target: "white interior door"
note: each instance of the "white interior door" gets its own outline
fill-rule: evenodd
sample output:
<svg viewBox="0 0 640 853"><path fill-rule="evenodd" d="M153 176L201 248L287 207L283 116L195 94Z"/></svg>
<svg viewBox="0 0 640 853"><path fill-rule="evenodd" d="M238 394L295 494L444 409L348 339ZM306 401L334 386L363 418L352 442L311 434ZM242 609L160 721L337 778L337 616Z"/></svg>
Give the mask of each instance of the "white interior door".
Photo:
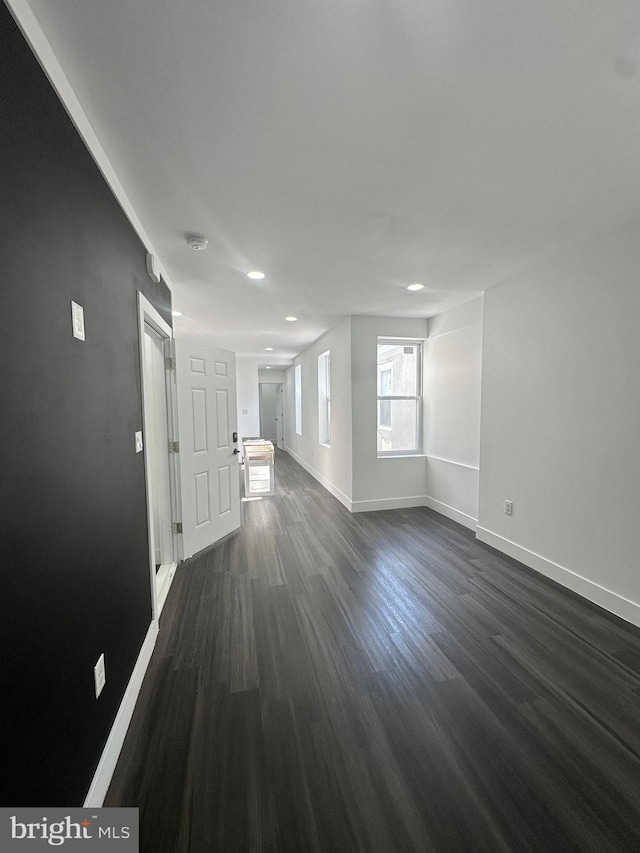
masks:
<svg viewBox="0 0 640 853"><path fill-rule="evenodd" d="M261 436L259 437L272 441L275 445L277 442L278 390L279 385L268 383L260 383L259 388L260 418L260 424Z"/></svg>
<svg viewBox="0 0 640 853"><path fill-rule="evenodd" d="M240 527L240 499L238 455L234 454L237 435L235 353L176 340L176 353L181 474L183 547L185 557L197 553Z"/></svg>

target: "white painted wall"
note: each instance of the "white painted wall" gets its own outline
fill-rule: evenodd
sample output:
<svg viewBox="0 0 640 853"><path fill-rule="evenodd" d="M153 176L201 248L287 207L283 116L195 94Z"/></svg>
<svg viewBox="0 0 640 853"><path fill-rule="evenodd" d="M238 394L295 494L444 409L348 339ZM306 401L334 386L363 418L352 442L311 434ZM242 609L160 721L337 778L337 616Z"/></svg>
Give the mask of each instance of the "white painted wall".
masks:
<svg viewBox="0 0 640 853"><path fill-rule="evenodd" d="M262 368L258 370L258 383L284 383L286 370L288 369L288 364L287 366L277 367L270 369Z"/></svg>
<svg viewBox="0 0 640 853"><path fill-rule="evenodd" d="M424 505L426 496L426 456L377 458L377 340L379 336L425 339L428 331L426 319L414 319L367 317L353 317L351 325L352 398L353 426L353 511L391 508L405 506Z"/></svg>
<svg viewBox="0 0 640 853"><path fill-rule="evenodd" d="M430 319L428 323L429 337L425 346L425 409L427 472L427 505L449 517L475 530L478 516L482 339L483 297L480 297Z"/></svg>
<svg viewBox="0 0 640 853"><path fill-rule="evenodd" d="M491 289L485 293L480 470L479 537L631 621L640 624L640 580L637 531L640 507L640 220L614 234L572 248L525 278ZM504 514L504 499L513 500L513 517Z"/></svg>
<svg viewBox="0 0 640 853"><path fill-rule="evenodd" d="M237 357L236 362L238 429L240 439L247 436L259 436L260 431L259 412L259 398L258 359Z"/></svg>
<svg viewBox="0 0 640 853"><path fill-rule="evenodd" d="M288 369L285 380L285 395L286 417L285 438L287 451L343 503L350 508L352 500L352 450L351 445L352 427L351 372L351 317L347 319L323 336L294 360L302 365L302 436L295 433L294 404L294 367ZM318 443L318 356L329 349L331 353L331 447L326 447Z"/></svg>

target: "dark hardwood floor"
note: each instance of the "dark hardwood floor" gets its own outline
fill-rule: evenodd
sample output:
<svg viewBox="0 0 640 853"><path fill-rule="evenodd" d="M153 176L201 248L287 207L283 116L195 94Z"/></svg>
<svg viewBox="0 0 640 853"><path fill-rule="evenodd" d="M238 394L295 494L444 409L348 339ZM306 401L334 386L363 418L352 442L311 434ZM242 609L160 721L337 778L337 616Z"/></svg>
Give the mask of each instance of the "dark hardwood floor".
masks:
<svg viewBox="0 0 640 853"><path fill-rule="evenodd" d="M141 807L141 850L150 853L246 852L405 853L412 851L640 851L640 633L476 541L472 533L424 508L351 515L287 455L277 454L277 496L244 504L244 527L238 535L181 565L163 613L160 636L105 805Z"/></svg>

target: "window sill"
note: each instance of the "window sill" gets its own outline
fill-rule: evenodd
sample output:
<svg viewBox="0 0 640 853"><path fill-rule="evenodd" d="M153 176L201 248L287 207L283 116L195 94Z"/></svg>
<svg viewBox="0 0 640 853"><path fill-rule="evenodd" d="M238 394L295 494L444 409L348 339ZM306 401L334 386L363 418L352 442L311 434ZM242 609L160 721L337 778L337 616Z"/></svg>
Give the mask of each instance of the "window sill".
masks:
<svg viewBox="0 0 640 853"><path fill-rule="evenodd" d="M319 442L320 446L322 446L328 449L330 449L332 444L324 442Z"/></svg>
<svg viewBox="0 0 640 853"><path fill-rule="evenodd" d="M408 452L406 453L378 453L377 458L380 459L393 459L416 458L427 458L427 454L420 452Z"/></svg>

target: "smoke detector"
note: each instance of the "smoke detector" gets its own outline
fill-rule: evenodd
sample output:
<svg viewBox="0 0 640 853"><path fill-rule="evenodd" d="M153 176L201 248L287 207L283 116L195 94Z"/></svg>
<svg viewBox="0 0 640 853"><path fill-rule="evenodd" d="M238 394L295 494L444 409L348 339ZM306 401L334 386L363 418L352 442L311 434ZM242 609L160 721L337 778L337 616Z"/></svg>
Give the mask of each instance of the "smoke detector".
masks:
<svg viewBox="0 0 640 853"><path fill-rule="evenodd" d="M195 251L201 251L206 249L208 244L208 239L201 235L187 235L187 246L191 249Z"/></svg>
<svg viewBox="0 0 640 853"><path fill-rule="evenodd" d="M152 281L156 282L156 283L160 282L161 277L158 260L156 256L150 253L146 253L146 266L148 274Z"/></svg>

